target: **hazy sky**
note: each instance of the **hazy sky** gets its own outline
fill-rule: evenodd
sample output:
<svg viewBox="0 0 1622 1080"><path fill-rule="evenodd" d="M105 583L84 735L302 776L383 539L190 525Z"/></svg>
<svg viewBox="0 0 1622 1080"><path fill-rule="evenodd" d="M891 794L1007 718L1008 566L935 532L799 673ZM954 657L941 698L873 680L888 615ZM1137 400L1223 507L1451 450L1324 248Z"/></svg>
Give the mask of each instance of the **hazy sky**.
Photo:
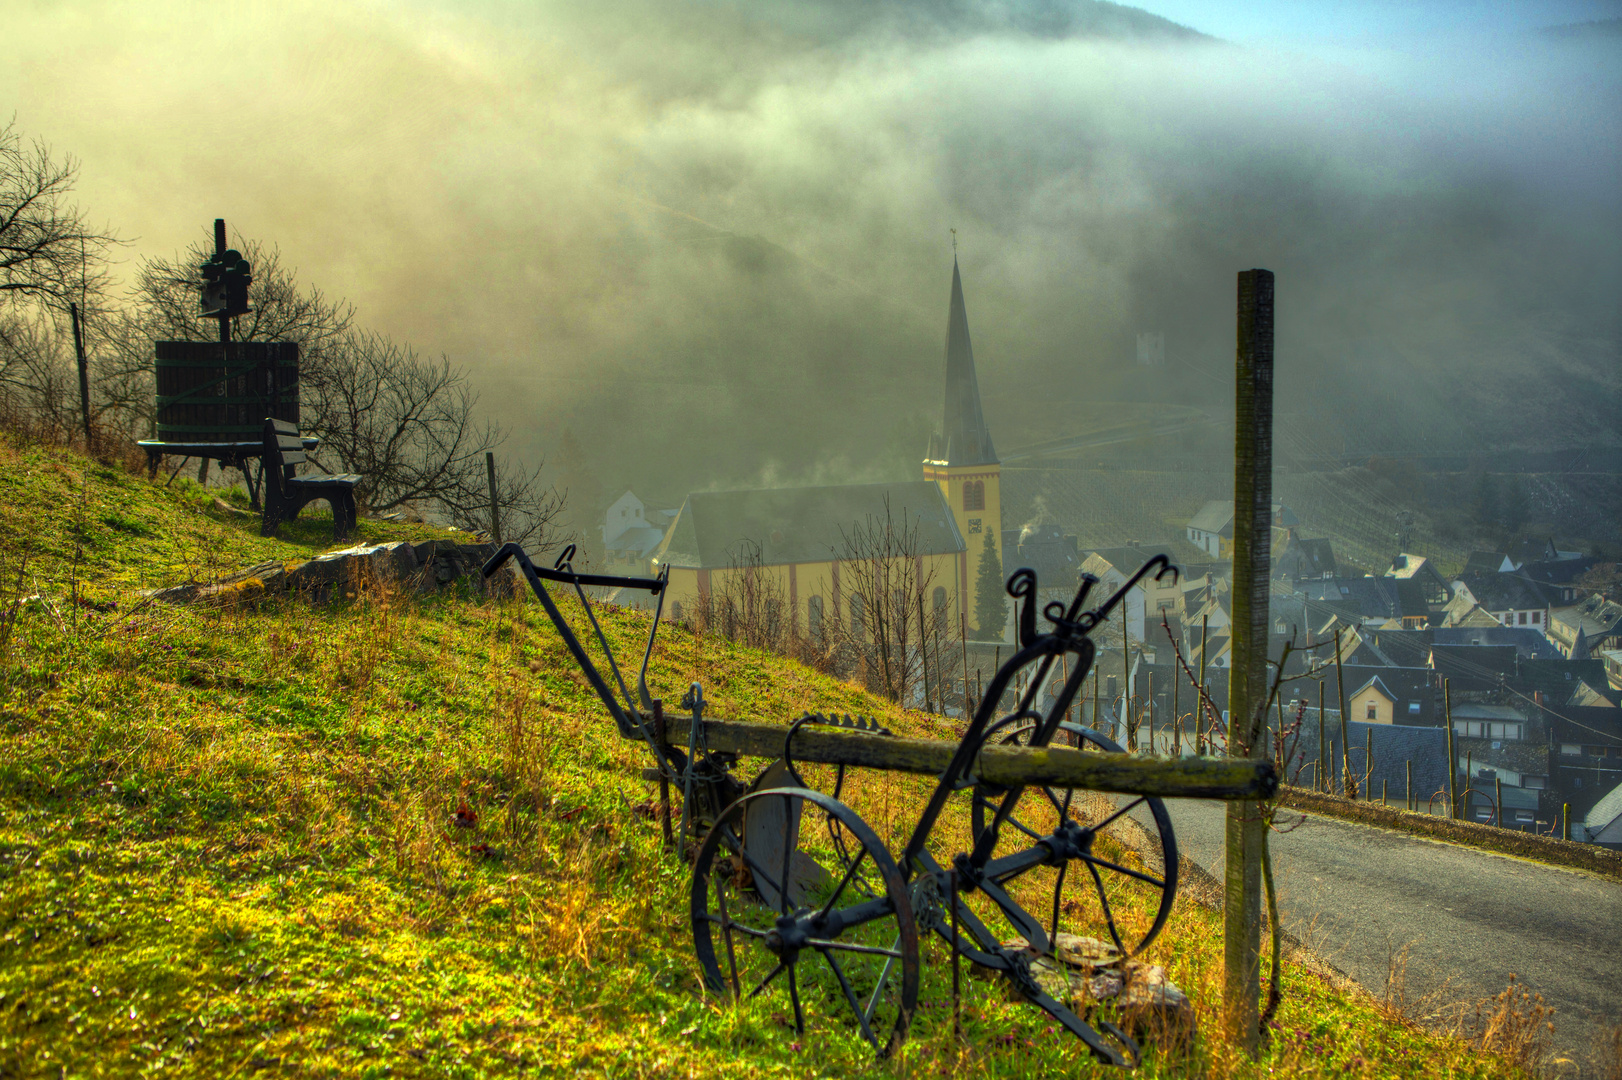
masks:
<svg viewBox="0 0 1622 1080"><path fill-rule="evenodd" d="M1205 0L1153 0L1140 6L1146 10L1227 40L1243 43L1293 40L1327 45L1394 44L1441 35L1472 37L1521 33L1552 26L1622 17L1622 4L1615 0L1251 0L1242 3Z"/></svg>
<svg viewBox="0 0 1622 1080"><path fill-rule="evenodd" d="M1622 83L1616 39L1556 40L1531 29L1614 12L1600 4L1159 3L1150 9L1231 43L1192 42L1120 8L1043 0L618 0L588 4L510 0L237 3L10 0L0 41L0 114L81 161L79 200L129 240L124 269L203 239L214 217L279 249L304 280L356 302L366 325L467 367L524 455L551 454L569 429L613 488L637 483L674 496L694 486L893 476L919 456L937 413L953 227L957 229L981 383L999 449L1053 433L1079 405L1117 396L1190 401L1225 409L1235 271L1261 265L1279 274L1280 398L1337 449L1344 432L1376 442L1437 437L1540 442L1614 437L1619 387ZM1151 384L1132 369L1135 334L1164 330L1171 377Z"/></svg>

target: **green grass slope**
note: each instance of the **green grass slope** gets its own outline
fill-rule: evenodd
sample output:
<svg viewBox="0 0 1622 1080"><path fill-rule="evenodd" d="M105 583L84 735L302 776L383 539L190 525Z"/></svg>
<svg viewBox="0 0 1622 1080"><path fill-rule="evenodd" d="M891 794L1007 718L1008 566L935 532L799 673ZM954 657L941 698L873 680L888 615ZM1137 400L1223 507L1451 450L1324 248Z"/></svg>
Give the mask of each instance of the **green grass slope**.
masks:
<svg viewBox="0 0 1622 1080"><path fill-rule="evenodd" d="M176 609L140 604L137 589L319 549L325 528L315 521L285 541L260 540L254 520L219 509L195 488L167 488L52 450L0 448L0 606L5 633L0 702L0 1077L184 1076L851 1075L1071 1076L1093 1070L1080 1045L987 980L968 981L966 1040L951 1037L946 956L928 944L920 1016L900 1060L877 1067L849 1034L824 1030L797 1041L771 1001L738 1008L701 996L686 925L687 874L635 806L648 796L641 750L617 738L532 599L482 600L461 592L418 597L382 585L321 609L294 603ZM1457 1039L1424 1033L1317 975L1287 967L1277 1035L1258 1065L1247 1064L1219 1040L1220 916L1184 901L1151 955L1196 1000L1201 1034L1191 1047L1151 1049L1142 1075L1504 1076L1513 1068ZM805 667L676 629L657 652L651 681L668 699L699 678L722 716L783 721L808 708L867 713L906 733L938 733L931 718L907 713ZM926 782L872 774L853 782L850 798L888 841L905 833ZM621 645L641 640L644 616L608 610L604 628ZM364 539L403 535L403 529L362 523Z"/></svg>

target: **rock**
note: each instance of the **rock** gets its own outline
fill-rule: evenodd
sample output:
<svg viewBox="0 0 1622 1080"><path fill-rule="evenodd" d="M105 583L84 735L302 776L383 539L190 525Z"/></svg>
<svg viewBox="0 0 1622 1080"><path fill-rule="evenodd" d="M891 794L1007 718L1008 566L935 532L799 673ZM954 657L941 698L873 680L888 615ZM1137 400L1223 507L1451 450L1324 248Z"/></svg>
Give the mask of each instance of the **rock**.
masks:
<svg viewBox="0 0 1622 1080"><path fill-rule="evenodd" d="M475 590L483 593L487 587L480 572L483 564L496 550L493 545L457 544L443 541L399 542L355 546L323 554L288 569L281 561L271 560L225 576L211 584L192 583L146 591L143 595L178 605L207 599L238 600L290 589L317 603L338 598L367 582L394 581L414 584L419 592L428 592L465 577L472 577ZM516 579L508 572L493 578L489 586L497 595L512 596Z"/></svg>
<svg viewBox="0 0 1622 1080"><path fill-rule="evenodd" d="M1191 1045L1197 1027L1193 1007L1187 995L1168 979L1164 967L1131 961L1126 965L1124 984L1116 999L1122 1019L1122 1026L1139 1041L1150 1042L1161 1048Z"/></svg>

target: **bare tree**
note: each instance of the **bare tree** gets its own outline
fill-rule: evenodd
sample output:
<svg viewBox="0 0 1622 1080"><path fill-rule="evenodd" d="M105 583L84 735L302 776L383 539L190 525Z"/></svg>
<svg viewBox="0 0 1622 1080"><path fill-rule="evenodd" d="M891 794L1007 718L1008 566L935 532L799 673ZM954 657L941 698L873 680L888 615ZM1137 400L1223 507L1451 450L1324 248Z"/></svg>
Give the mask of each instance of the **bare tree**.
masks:
<svg viewBox="0 0 1622 1080"><path fill-rule="evenodd" d="M789 597L782 583L763 562L761 544L745 540L729 551L729 566L726 571L712 575L712 589L699 597L693 613L695 628L750 646L792 656L802 654L809 644L796 633L789 607Z"/></svg>
<svg viewBox="0 0 1622 1080"><path fill-rule="evenodd" d="M10 123L0 128L0 299L28 296L43 300L48 306L65 311L70 300L105 292L106 279L104 259L108 249L119 242L111 233L89 228L79 207L66 201L76 181L79 163L71 157L55 160L46 144L37 140L26 145Z"/></svg>
<svg viewBox="0 0 1622 1080"><path fill-rule="evenodd" d="M70 304L77 304L86 331L106 317L106 254L119 241L113 234L88 227L80 208L66 201L77 177L78 163L70 157L57 161L42 141L25 144L11 123L0 128L0 396L11 421L25 423L47 437L64 438L78 427L79 398L69 319Z"/></svg>
<svg viewBox="0 0 1622 1080"><path fill-rule="evenodd" d="M476 397L463 374L443 358L435 363L380 335L350 331L325 347L324 380L305 407L305 426L323 438L317 459L361 474L357 494L373 513L383 513L410 504L436 504L453 523L465 528L489 527L489 497L485 456L506 438L496 425L475 420ZM545 533L563 505L563 495L541 481L540 468L527 472L509 462L498 470L498 496L504 540L550 547L554 539Z"/></svg>
<svg viewBox="0 0 1622 1080"><path fill-rule="evenodd" d="M838 552L845 603L852 616L846 623L832 625L836 657L875 691L904 704L928 702L931 682L942 685L945 681L928 673L940 650L930 648L931 638L938 640L946 612L932 597L936 574L921 541L918 520L903 508L898 517L885 499L883 517L874 516L841 531L842 547Z"/></svg>

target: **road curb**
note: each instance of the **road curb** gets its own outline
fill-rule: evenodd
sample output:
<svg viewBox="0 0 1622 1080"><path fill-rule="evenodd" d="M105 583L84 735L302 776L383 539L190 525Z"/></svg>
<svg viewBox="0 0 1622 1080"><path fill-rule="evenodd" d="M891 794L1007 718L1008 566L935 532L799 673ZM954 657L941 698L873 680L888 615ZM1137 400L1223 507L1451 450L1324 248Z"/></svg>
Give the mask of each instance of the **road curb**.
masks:
<svg viewBox="0 0 1622 1080"><path fill-rule="evenodd" d="M1442 818L1376 803L1353 800L1297 788L1282 788L1279 797L1280 805L1296 810L1371 825L1490 852L1589 872L1622 883L1622 853L1586 844L1465 821Z"/></svg>

